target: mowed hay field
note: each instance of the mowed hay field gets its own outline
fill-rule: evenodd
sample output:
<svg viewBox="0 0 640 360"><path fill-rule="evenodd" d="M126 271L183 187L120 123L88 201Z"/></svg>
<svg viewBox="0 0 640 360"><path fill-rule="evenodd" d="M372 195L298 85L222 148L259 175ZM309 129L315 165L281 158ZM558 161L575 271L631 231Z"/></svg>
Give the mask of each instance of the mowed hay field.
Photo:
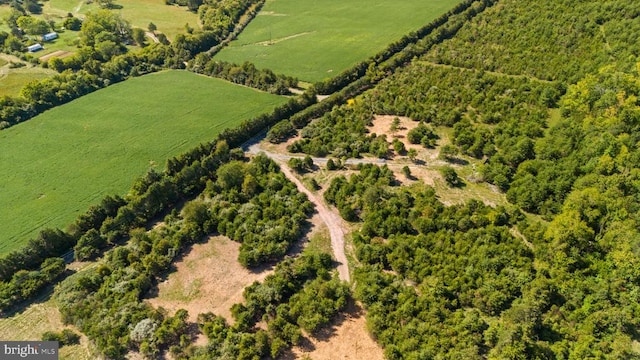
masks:
<svg viewBox="0 0 640 360"><path fill-rule="evenodd" d="M286 101L284 97L273 95L184 71L167 71L128 80L82 97L70 103L53 109L33 119L0 132L0 240L0 254L19 247L45 227L64 227L107 194L125 194L136 178L152 168L162 171L168 158L180 154L200 143L214 138L221 130L238 125L241 121L265 112Z"/></svg>
<svg viewBox="0 0 640 360"><path fill-rule="evenodd" d="M254 19L237 39L217 55L219 59L239 63L251 61L261 68L270 68L276 72L294 76L305 81L314 82L335 76L346 69L384 49L388 44L399 39L404 35L425 25L455 6L460 1L456 0L336 0L310 1L287 0L267 0L259 15Z"/></svg>

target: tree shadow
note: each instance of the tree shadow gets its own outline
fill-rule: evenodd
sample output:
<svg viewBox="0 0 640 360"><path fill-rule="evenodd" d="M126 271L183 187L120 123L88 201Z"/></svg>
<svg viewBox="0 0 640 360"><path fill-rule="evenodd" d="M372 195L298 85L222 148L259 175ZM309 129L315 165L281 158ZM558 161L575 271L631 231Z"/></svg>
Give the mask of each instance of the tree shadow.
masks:
<svg viewBox="0 0 640 360"><path fill-rule="evenodd" d="M293 352L293 348L287 350L277 359L282 360L292 360L302 358L317 349L313 342L327 342L336 335L338 327L339 327L346 321L350 319L358 319L364 316L364 311L361 306L356 303L353 299L349 299L345 308L332 319L330 323L313 333L302 337L300 343L294 347L303 353L299 356Z"/></svg>
<svg viewBox="0 0 640 360"><path fill-rule="evenodd" d="M364 311L361 306L356 303L354 299L349 299L345 308L335 316L332 320L328 325L323 327L314 333L310 335L315 339L322 342L327 342L337 333L337 328L343 324L346 320L353 319L359 319L364 315Z"/></svg>
<svg viewBox="0 0 640 360"><path fill-rule="evenodd" d="M470 163L466 160L461 158L455 157L446 157L444 160L449 163L457 165L467 165Z"/></svg>

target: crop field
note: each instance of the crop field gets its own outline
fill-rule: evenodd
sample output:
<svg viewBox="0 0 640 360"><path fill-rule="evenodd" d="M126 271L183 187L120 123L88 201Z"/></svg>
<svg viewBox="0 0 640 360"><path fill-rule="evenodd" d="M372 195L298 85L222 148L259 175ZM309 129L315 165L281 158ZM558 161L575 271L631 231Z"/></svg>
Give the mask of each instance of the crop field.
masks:
<svg viewBox="0 0 640 360"><path fill-rule="evenodd" d="M329 78L384 49L390 43L399 39L404 35L427 24L457 4L458 0L404 0L400 1L340 0L310 1L282 0L268 0L259 15L255 18L238 38L218 54L219 59L239 63L251 61L261 68L269 68L278 73L283 73L307 81L314 82Z"/></svg>
<svg viewBox="0 0 640 360"><path fill-rule="evenodd" d="M128 80L85 96L70 103L53 109L33 119L0 132L0 161L3 165L0 171L0 222L2 226L0 237L0 254L19 247L44 227L63 227L107 194L125 194L135 179L151 168L163 170L167 158L177 155L200 143L211 139L223 129L235 126L243 120L267 111L284 102L286 98L183 71L168 71Z"/></svg>

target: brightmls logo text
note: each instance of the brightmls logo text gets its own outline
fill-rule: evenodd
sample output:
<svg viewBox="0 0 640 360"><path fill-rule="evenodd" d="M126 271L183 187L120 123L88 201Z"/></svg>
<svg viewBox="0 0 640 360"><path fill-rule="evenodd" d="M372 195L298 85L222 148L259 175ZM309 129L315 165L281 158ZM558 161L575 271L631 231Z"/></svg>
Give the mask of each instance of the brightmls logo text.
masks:
<svg viewBox="0 0 640 360"><path fill-rule="evenodd" d="M57 341L0 341L0 359L5 360L16 360L20 359L39 360L58 360L58 348L59 346Z"/></svg>

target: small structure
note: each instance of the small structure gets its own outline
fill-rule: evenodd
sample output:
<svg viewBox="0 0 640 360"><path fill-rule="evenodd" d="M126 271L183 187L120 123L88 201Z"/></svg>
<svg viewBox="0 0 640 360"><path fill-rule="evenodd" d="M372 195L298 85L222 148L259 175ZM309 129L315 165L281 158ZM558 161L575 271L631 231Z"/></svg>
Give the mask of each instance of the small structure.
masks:
<svg viewBox="0 0 640 360"><path fill-rule="evenodd" d="M44 49L42 45L38 43L34 44L27 47L29 53L30 51L31 53L39 51Z"/></svg>
<svg viewBox="0 0 640 360"><path fill-rule="evenodd" d="M46 42L49 41L51 41L57 38L58 38L58 34L56 32L52 32L50 33L45 34L42 36L42 40Z"/></svg>

